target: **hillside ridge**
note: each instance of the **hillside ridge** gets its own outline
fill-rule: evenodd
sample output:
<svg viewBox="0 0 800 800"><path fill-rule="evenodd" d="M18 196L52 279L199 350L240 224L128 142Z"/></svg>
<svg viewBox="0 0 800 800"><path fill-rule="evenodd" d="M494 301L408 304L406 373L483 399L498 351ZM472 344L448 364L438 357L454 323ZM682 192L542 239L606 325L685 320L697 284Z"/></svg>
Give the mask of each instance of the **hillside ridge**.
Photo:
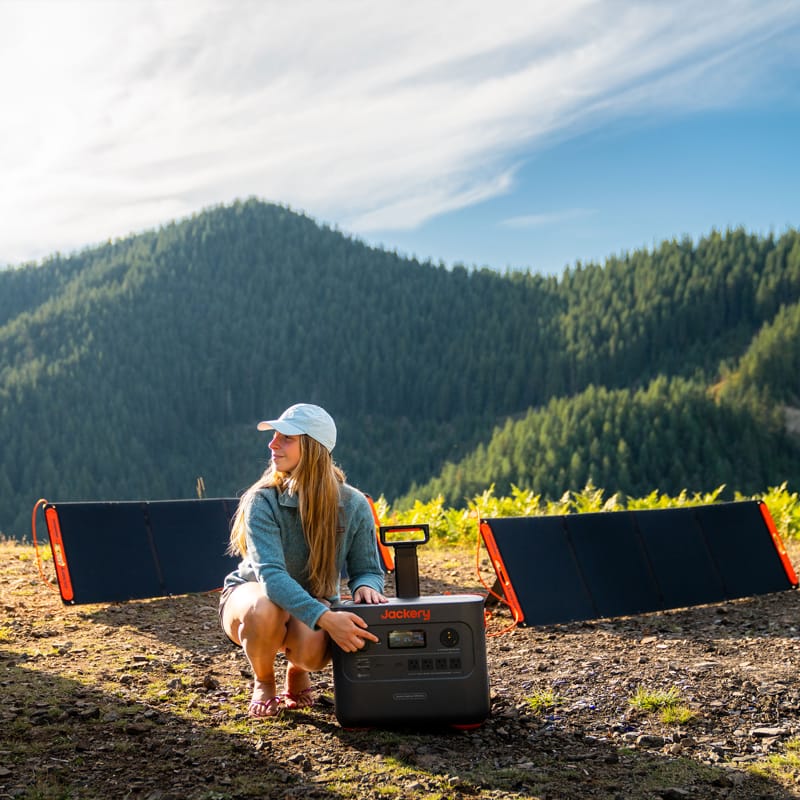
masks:
<svg viewBox="0 0 800 800"><path fill-rule="evenodd" d="M480 458L509 419L539 414L538 449L550 456L510 470L493 462L490 468L555 494L593 481L612 490L640 491L644 480L675 492L700 475L681 468L680 439L703 427L718 433L708 440L698 492L724 482L747 492L797 478L796 445L775 439L776 401L751 387L766 383L776 399L799 395L790 364L774 354L798 351L792 310L800 298L800 237L795 230L764 238L736 230L713 233L696 243L686 239L609 259L605 265L577 265L559 277L442 266L373 248L283 207L250 200L219 207L161 228L67 256L0 272L0 423L7 439L0 455L0 531L19 537L27 529L30 508L41 495L58 500L192 497L197 477L203 475L209 494L231 496L252 483L267 463L266 440L253 429L256 421L301 400L320 403L332 413L341 431L335 455L352 482L375 496L401 499L468 457ZM768 326L783 344L775 348L764 335L741 392L715 404L701 399L706 389L739 363ZM522 441L499 458L521 464ZM459 503L466 494L456 482L446 490ZM660 450L673 454L668 464L650 456ZM567 438L552 435L551 428L571 432ZM760 437L756 458L747 454ZM485 470L475 480L495 479Z"/></svg>

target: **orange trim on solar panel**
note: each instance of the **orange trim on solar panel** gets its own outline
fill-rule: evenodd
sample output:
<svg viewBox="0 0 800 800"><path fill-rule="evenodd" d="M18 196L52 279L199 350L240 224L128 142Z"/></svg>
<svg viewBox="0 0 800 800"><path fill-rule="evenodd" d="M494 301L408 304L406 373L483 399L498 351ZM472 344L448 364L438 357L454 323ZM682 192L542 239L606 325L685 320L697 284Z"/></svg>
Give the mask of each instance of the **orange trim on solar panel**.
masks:
<svg viewBox="0 0 800 800"><path fill-rule="evenodd" d="M513 621L509 626L498 633L489 635L498 635L512 629L525 619L520 604L510 580L507 575L490 527L486 521L480 520L478 543L476 553L476 568L480 581L489 594L499 601L506 604L512 612ZM486 585L480 571L480 541L483 540L499 581L503 589L504 596L499 595Z"/></svg>
<svg viewBox="0 0 800 800"><path fill-rule="evenodd" d="M798 577L792 565L787 551L767 506L763 501L759 501L759 507L763 518L785 570L790 583L794 587L798 587Z"/></svg>
<svg viewBox="0 0 800 800"><path fill-rule="evenodd" d="M62 598L66 602L74 601L74 593L63 543L57 511L52 507L47 507L45 511L45 516L57 575Z"/></svg>
<svg viewBox="0 0 800 800"><path fill-rule="evenodd" d="M381 541L377 533L381 524L376 507L371 496L365 493L367 499L370 506L376 527L376 537L378 549L384 564L388 572L394 571L395 567L394 559L392 550Z"/></svg>

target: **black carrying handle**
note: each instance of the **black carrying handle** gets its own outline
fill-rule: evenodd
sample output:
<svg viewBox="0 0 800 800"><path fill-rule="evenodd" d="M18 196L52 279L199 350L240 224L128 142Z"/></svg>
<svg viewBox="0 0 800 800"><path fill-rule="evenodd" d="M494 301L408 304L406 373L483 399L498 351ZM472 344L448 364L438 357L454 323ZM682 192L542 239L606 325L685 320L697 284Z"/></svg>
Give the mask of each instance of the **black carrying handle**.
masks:
<svg viewBox="0 0 800 800"><path fill-rule="evenodd" d="M395 576L396 594L398 598L415 598L420 597L417 546L426 543L429 539L429 527L426 523L416 525L397 525L381 526L379 532L381 544L395 548ZM395 539L394 534L413 531L422 532L422 539L416 538L403 538Z"/></svg>

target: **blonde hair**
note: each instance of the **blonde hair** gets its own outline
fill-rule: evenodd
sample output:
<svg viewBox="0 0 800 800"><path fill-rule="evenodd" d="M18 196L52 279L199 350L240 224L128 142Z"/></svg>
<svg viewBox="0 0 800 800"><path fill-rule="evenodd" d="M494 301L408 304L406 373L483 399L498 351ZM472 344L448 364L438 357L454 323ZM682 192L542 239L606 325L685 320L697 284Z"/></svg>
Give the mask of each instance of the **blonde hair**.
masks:
<svg viewBox="0 0 800 800"><path fill-rule="evenodd" d="M298 463L291 473L284 473L277 470L272 462L259 479L242 495L231 529L229 552L243 556L246 554L246 515L256 492L263 488L276 487L279 492L289 491L297 495L301 525L309 550L307 569L310 593L314 596L325 597L335 594L339 578L336 563L340 534L339 505L339 486L345 482L345 473L334 463L328 449L308 435L299 435L300 455Z"/></svg>

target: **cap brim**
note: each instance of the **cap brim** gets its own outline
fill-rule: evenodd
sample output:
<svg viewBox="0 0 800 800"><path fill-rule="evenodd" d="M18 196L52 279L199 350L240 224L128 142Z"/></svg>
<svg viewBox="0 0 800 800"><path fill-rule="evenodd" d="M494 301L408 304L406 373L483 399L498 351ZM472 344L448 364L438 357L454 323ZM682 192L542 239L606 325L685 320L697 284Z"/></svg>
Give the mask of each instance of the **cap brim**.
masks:
<svg viewBox="0 0 800 800"><path fill-rule="evenodd" d="M266 420L258 423L256 428L260 431L264 431L273 429L287 436L298 435L302 434L304 432L286 420Z"/></svg>

